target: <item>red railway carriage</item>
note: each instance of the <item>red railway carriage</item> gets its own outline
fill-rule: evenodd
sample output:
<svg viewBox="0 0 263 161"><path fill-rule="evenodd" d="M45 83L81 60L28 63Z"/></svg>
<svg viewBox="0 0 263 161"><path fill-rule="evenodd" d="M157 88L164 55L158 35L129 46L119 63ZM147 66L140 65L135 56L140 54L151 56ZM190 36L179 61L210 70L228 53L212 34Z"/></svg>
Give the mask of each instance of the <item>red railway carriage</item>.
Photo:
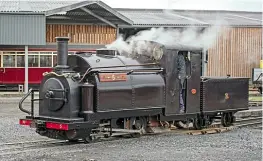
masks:
<svg viewBox="0 0 263 161"><path fill-rule="evenodd" d="M0 91L7 91L18 90L18 86L20 85L24 85L25 81L25 52L22 50L12 50L8 49L10 50L0 50ZM28 62L28 77L29 87L35 88L39 88L38 87L43 77L42 73L46 72L50 72L55 65L57 60L57 53L55 49L47 50L48 49L42 50L36 50L29 49ZM69 54L75 54L76 52L83 51L85 50L69 50ZM95 52L95 50L90 49L92 50L86 50L84 51L86 52Z"/></svg>

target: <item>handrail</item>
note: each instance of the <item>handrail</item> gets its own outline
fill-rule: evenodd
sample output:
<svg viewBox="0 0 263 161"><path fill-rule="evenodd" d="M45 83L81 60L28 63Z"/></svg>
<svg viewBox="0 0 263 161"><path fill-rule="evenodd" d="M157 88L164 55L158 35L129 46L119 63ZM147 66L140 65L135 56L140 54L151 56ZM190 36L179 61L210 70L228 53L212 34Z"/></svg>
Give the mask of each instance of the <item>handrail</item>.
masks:
<svg viewBox="0 0 263 161"><path fill-rule="evenodd" d="M82 82L89 73L99 72L103 73L102 72L106 73L107 72L117 72L115 73L122 72L126 72L130 74L136 71L138 72L139 71L154 71L158 70L158 72L156 73L163 72L164 69L162 68L148 68L134 69L130 70L132 69L124 69L108 70L98 70L101 68L103 69L104 67L97 67L95 68L90 68L87 70L86 71L79 82L80 83ZM140 65L129 65L132 66L142 66ZM152 64L145 64L148 65L154 65ZM119 66L117 67L121 67L123 66ZM123 67L125 67L124 65Z"/></svg>
<svg viewBox="0 0 263 161"><path fill-rule="evenodd" d="M163 71L163 68L143 68L139 69L125 69L121 70L123 69L119 70L92 70L89 72L93 73L91 72L100 73L118 73L129 72L127 73L132 72L152 72L152 71L154 72L159 71Z"/></svg>
<svg viewBox="0 0 263 161"><path fill-rule="evenodd" d="M30 89L26 95L20 100L19 104L19 108L21 111L26 113L30 115L33 114L31 112L22 108L22 104L27 97L33 92L33 89Z"/></svg>

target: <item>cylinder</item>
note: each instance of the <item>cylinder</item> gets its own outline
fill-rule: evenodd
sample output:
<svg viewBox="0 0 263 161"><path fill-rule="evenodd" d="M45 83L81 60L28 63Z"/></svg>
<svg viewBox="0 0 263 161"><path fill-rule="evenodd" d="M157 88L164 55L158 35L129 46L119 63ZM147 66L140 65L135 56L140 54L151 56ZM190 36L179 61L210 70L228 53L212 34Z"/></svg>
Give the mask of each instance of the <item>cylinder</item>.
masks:
<svg viewBox="0 0 263 161"><path fill-rule="evenodd" d="M86 83L81 86L82 91L81 89L82 95L82 100L81 113L83 114L92 113L94 112L93 101L94 97L93 93L94 85L89 83Z"/></svg>
<svg viewBox="0 0 263 161"><path fill-rule="evenodd" d="M67 64L68 52L68 44L69 38L67 37L56 37L57 45L57 64L56 68L63 69L64 69L68 68Z"/></svg>
<svg viewBox="0 0 263 161"><path fill-rule="evenodd" d="M263 66L263 60L260 60L260 67L262 70Z"/></svg>

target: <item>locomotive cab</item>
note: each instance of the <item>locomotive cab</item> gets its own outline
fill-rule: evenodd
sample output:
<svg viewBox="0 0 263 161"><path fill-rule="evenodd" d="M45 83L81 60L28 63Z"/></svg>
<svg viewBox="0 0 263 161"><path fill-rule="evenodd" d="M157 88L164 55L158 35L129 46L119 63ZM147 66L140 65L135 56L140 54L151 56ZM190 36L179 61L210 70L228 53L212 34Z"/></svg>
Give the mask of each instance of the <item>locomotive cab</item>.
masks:
<svg viewBox="0 0 263 161"><path fill-rule="evenodd" d="M189 115L194 115L200 112L200 81L202 65L201 62L202 58L202 54L203 48L195 48L193 47L175 43L173 46L166 46L155 42L151 42L153 47L151 51L153 56L154 61L152 62L156 62L164 69L163 76L165 81L166 87L165 91L166 95L165 100L166 106L164 114L165 116L182 115L192 117ZM179 53L183 55L185 64L185 80L183 86L180 86L179 70L178 63L178 57ZM184 113L180 115L180 94L181 88L183 88L182 92L185 109Z"/></svg>

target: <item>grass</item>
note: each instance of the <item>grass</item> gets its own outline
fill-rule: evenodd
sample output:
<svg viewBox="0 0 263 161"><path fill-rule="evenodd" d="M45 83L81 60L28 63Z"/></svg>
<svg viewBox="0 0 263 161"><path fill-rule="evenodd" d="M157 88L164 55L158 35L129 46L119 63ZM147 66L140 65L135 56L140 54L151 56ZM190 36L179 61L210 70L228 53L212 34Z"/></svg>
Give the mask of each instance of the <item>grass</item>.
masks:
<svg viewBox="0 0 263 161"><path fill-rule="evenodd" d="M262 96L250 96L249 99L249 101L262 101Z"/></svg>

